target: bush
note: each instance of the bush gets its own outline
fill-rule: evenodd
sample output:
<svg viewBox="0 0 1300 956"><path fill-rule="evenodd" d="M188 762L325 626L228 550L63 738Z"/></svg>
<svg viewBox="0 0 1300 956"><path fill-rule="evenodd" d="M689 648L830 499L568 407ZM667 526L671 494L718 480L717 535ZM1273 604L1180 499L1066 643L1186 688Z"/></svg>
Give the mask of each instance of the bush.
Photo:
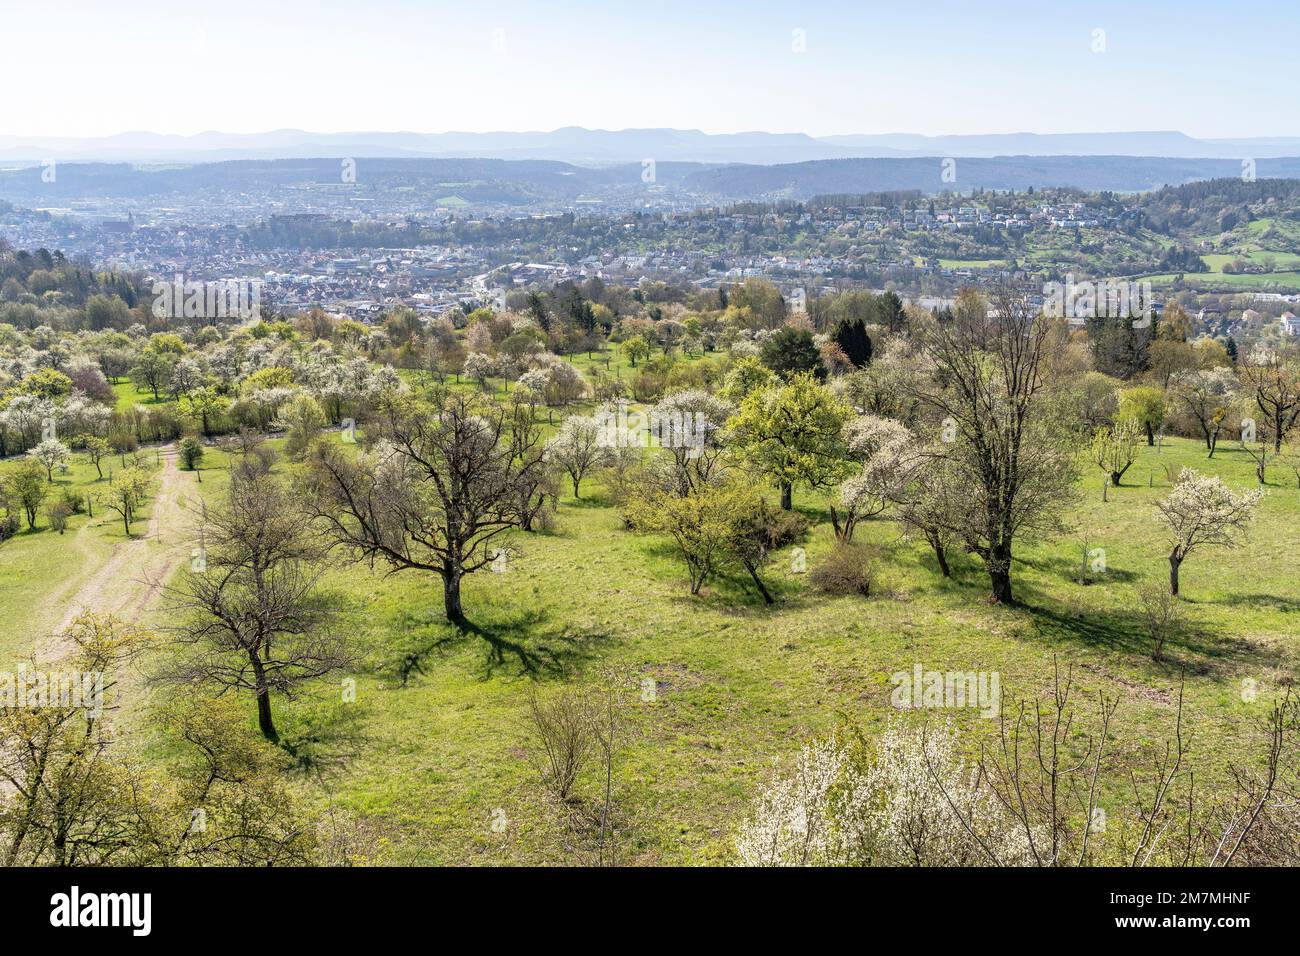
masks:
<svg viewBox="0 0 1300 956"><path fill-rule="evenodd" d="M71 489L64 489L59 502L67 509L68 514L73 515L78 515L83 513L85 509L85 499L80 493Z"/></svg>
<svg viewBox="0 0 1300 956"><path fill-rule="evenodd" d="M541 749L540 767L546 787L557 799L566 800L579 774L592 755L596 742L594 712L591 700L580 691L566 688L544 701L534 688L529 688L529 718L531 731Z"/></svg>
<svg viewBox="0 0 1300 956"><path fill-rule="evenodd" d="M792 774L779 777L759 796L735 839L739 861L748 866L969 866L987 862L990 856L1004 865L1026 865L1033 862L1028 839L985 782L965 763L951 729L908 729L895 722L871 749L837 735L805 745Z"/></svg>
<svg viewBox="0 0 1300 956"><path fill-rule="evenodd" d="M67 504L62 501L57 501L47 506L46 512L51 528L61 534L65 532L67 525L67 520L71 512Z"/></svg>
<svg viewBox="0 0 1300 956"><path fill-rule="evenodd" d="M773 551L801 540L806 536L809 525L808 520L798 512L770 508L765 510L764 516L766 523L764 530L768 547Z"/></svg>
<svg viewBox="0 0 1300 956"><path fill-rule="evenodd" d="M198 437L190 435L183 438L179 445L179 454L183 468L192 471L197 467L204 457L204 446Z"/></svg>
<svg viewBox="0 0 1300 956"><path fill-rule="evenodd" d="M815 588L828 595L860 595L869 598L876 575L876 552L867 546L857 543L840 541L836 543L830 553L811 571L810 578Z"/></svg>
<svg viewBox="0 0 1300 956"><path fill-rule="evenodd" d="M1162 660L1164 647L1168 640L1179 633L1183 626L1183 613L1178 599L1163 582L1137 584L1137 612L1152 643L1152 659L1158 661Z"/></svg>

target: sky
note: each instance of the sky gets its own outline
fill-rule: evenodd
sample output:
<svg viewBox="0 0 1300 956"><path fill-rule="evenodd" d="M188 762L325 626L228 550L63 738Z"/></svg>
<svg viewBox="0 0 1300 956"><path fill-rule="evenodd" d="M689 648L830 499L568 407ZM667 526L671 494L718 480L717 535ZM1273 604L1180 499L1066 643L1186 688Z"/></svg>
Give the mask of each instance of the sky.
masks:
<svg viewBox="0 0 1300 956"><path fill-rule="evenodd" d="M1101 2L982 0L808 2L643 0L590 2L416 2L412 0L113 0L0 0L0 46L8 93L0 103L0 136L97 136L129 131L191 134L207 130L241 133L293 128L316 131L405 130L417 132L665 127L721 132L760 130L818 135L903 132L933 134L1179 130L1197 137L1300 136L1300 65L1286 47L1300 25L1300 0L1212 0Z"/></svg>

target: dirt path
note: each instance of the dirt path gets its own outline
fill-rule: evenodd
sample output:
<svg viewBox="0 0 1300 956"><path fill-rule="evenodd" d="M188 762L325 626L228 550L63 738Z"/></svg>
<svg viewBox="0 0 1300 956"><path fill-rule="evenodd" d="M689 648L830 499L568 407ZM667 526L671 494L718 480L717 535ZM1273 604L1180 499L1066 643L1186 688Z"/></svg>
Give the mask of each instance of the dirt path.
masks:
<svg viewBox="0 0 1300 956"><path fill-rule="evenodd" d="M185 533L187 522L185 512L187 482L177 467L175 446L160 449L163 463L145 534L118 544L110 556L65 603L65 610L54 631L43 639L36 651L38 659L53 661L63 657L70 649L68 642L59 638L78 613L85 611L114 614L128 621L138 622L158 595L159 587L189 556Z"/></svg>

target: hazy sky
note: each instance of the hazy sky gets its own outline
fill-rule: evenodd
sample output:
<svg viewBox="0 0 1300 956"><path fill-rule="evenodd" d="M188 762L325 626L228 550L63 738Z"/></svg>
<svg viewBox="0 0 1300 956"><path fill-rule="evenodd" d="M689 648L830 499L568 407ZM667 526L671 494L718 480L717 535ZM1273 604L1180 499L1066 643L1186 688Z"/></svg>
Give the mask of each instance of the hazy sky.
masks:
<svg viewBox="0 0 1300 956"><path fill-rule="evenodd" d="M412 0L120 0L92 2L0 0L0 41L7 92L0 104L0 134L92 136L132 130L253 132L288 127L316 130L537 130L572 125L611 129L657 126L727 132L883 133L1074 132L1175 129L1197 136L1300 135L1300 61L1287 49L1300 25L1300 0L1209 0L1102 2L912 0L796 3L653 0L586 2L416 2Z"/></svg>

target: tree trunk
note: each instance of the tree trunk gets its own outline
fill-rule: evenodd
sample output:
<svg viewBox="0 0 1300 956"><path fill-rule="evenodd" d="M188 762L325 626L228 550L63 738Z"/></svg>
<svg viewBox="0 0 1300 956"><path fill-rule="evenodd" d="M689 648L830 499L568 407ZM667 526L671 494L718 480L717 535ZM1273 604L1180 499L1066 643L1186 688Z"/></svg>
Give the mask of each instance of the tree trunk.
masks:
<svg viewBox="0 0 1300 956"><path fill-rule="evenodd" d="M1148 446L1154 446L1155 442L1154 432L1150 423L1146 423L1145 427Z"/></svg>
<svg viewBox="0 0 1300 956"><path fill-rule="evenodd" d="M1011 577L1011 550L1009 544L996 544L989 549L989 556L986 560L991 585L990 602L1000 604L1014 604Z"/></svg>
<svg viewBox="0 0 1300 956"><path fill-rule="evenodd" d="M931 545L936 557L937 562L942 575L946 578L952 578L951 570L947 560L945 548L942 543L932 539Z"/></svg>
<svg viewBox="0 0 1300 956"><path fill-rule="evenodd" d="M746 561L745 567L758 589L766 604L770 605L774 603L774 599L757 573L755 567Z"/></svg>
<svg viewBox="0 0 1300 956"><path fill-rule="evenodd" d="M853 537L856 522L856 518L851 508L845 513L842 525L839 514L833 503L830 507L830 514L834 535L838 541L851 542Z"/></svg>
<svg viewBox="0 0 1300 956"><path fill-rule="evenodd" d="M1170 594L1174 596L1179 596L1179 572L1182 559L1174 553L1169 556L1170 570Z"/></svg>
<svg viewBox="0 0 1300 956"><path fill-rule="evenodd" d="M787 511L792 510L792 483L788 482L782 482L780 487L781 491L781 509Z"/></svg>
<svg viewBox="0 0 1300 956"><path fill-rule="evenodd" d="M444 591L445 615L448 621L460 627L467 623L462 608L460 587L461 583L461 575L459 571L443 573Z"/></svg>
<svg viewBox="0 0 1300 956"><path fill-rule="evenodd" d="M251 651L249 657L255 677L255 687L258 715L259 728L265 739L275 744L279 743L278 733L275 727L271 708L270 693L265 677L265 671L262 663L256 651Z"/></svg>

